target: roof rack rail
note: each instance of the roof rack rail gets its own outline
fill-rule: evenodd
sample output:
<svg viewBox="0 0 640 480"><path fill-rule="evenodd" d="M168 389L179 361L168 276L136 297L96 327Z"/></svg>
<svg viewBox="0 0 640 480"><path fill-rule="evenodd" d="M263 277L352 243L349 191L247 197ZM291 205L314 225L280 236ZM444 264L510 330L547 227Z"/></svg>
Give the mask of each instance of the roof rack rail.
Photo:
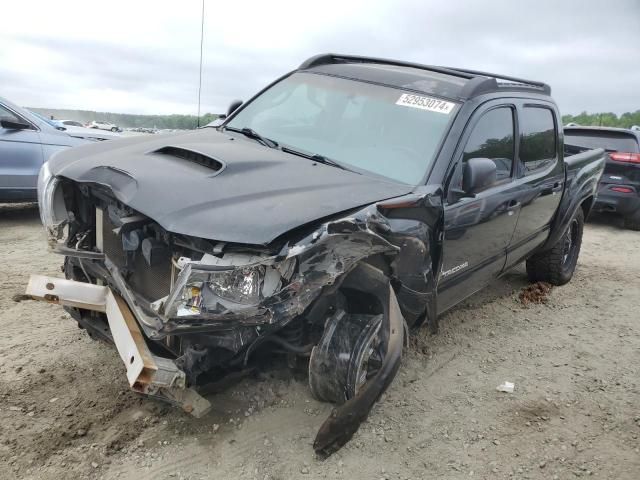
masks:
<svg viewBox="0 0 640 480"><path fill-rule="evenodd" d="M445 67L433 66L395 60L372 57L349 55L345 55L328 53L314 56L308 59L298 67L300 70L307 69L322 65L341 63L374 63L383 65L400 66L432 71L445 74L461 77L467 79L471 79L476 75L460 70L456 70Z"/></svg>
<svg viewBox="0 0 640 480"><path fill-rule="evenodd" d="M490 78L494 78L497 80L505 80L516 83L520 84L524 87L530 86L545 90L545 92L550 93L550 87L546 83L542 82L524 79L516 77L474 70L451 67L441 67L449 70L462 72L476 76L481 76Z"/></svg>
<svg viewBox="0 0 640 480"><path fill-rule="evenodd" d="M505 88L530 90L534 89L550 95L551 89L549 85L542 82L528 80L510 76L467 69L439 66L426 65L383 58L327 53L310 57L297 68L303 70L323 65L342 63L371 63L375 64L407 67L430 71L455 76L469 80L463 91L463 96L468 98L485 93L495 92ZM497 80L505 80L513 83L501 84Z"/></svg>

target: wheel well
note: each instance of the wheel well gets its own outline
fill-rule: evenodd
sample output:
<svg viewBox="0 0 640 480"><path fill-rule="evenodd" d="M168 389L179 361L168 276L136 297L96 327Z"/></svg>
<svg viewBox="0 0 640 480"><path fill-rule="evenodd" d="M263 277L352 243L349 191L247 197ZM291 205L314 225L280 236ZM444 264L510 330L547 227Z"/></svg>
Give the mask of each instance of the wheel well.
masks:
<svg viewBox="0 0 640 480"><path fill-rule="evenodd" d="M594 196L588 196L581 204L581 206L583 210L585 220L586 220L593 205L594 200Z"/></svg>
<svg viewBox="0 0 640 480"><path fill-rule="evenodd" d="M344 294L346 302L346 310L351 314L364 314L375 315L383 313L383 308L380 299L372 293L350 288L341 288L341 292Z"/></svg>

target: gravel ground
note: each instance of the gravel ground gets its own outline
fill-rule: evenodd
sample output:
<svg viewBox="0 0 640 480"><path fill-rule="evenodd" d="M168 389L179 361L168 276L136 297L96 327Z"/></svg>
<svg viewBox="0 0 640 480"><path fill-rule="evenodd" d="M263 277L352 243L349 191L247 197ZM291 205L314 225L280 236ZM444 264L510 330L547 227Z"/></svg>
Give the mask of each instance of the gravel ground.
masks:
<svg viewBox="0 0 640 480"><path fill-rule="evenodd" d="M47 253L36 208L28 205L0 205L0 395L0 478L202 479L206 478L275 479L306 478L411 479L434 478L527 478L562 479L591 476L606 479L640 479L640 347L638 303L640 296L640 233L623 230L617 219L597 218L588 223L576 275L569 285L551 290L545 303L523 306L518 295L527 285L524 269L519 267L442 318L440 335L416 334L405 356L400 374L348 446L323 462L314 456L311 445L317 429L330 411L330 406L312 400L303 375L293 375L276 361L223 393L211 397L213 412L198 421L162 403L136 396L128 390L124 370L114 349L90 340L59 307L20 299L30 273L60 274L61 257ZM514 393L499 393L495 387L504 381L515 382Z"/></svg>

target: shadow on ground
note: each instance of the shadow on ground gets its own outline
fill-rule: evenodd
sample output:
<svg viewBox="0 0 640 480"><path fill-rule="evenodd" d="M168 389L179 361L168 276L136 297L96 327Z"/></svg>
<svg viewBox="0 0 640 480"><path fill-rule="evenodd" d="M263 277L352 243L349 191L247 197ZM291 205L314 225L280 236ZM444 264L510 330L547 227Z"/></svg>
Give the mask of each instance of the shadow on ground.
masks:
<svg viewBox="0 0 640 480"><path fill-rule="evenodd" d="M600 226L608 226L617 229L624 229L624 221L622 216L610 213L592 212L588 217L586 224L587 228L590 224Z"/></svg>

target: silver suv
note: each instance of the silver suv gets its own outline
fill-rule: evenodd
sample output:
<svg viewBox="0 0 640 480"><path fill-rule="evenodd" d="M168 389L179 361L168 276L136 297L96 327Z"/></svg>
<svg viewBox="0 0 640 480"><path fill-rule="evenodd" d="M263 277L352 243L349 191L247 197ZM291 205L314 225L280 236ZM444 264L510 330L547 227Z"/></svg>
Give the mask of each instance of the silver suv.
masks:
<svg viewBox="0 0 640 480"><path fill-rule="evenodd" d="M15 105L0 97L0 202L12 202L33 201L37 199L36 185L39 170L52 154L64 149L89 142L90 140L74 137L50 123L46 119Z"/></svg>

